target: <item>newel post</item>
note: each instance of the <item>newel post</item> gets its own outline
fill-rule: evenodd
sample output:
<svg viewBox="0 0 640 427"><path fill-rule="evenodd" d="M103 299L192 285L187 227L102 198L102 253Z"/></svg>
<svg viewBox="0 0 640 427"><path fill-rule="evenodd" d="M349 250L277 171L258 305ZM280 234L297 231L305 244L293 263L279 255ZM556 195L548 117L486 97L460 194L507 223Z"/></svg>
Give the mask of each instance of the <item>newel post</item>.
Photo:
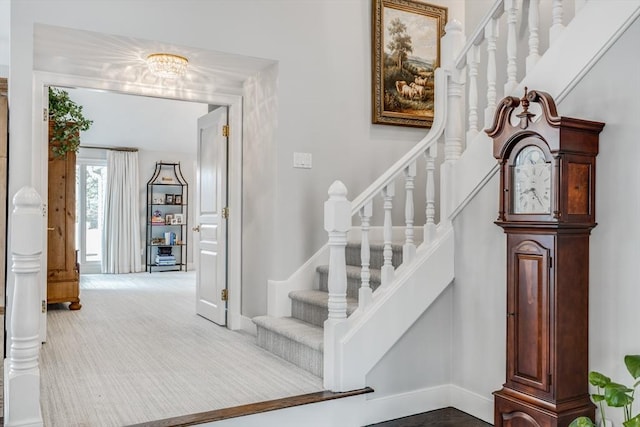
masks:
<svg viewBox="0 0 640 427"><path fill-rule="evenodd" d="M329 258L328 293L328 318L324 324L324 388L339 392L341 380L339 376L338 357L339 353L336 348L338 338L343 328L340 326L345 324L347 303L346 301L347 283L345 249L347 241L347 233L351 227L352 216L351 211L351 202L346 198L347 190L346 186L341 181L335 181L328 190L329 198L324 205L324 227L329 237L328 244L330 253Z"/></svg>
<svg viewBox="0 0 640 427"><path fill-rule="evenodd" d="M346 298L347 284L345 250L347 239L347 233L351 227L351 202L346 199L347 188L341 181L335 181L328 190L329 198L325 203L324 210L325 229L328 233L329 239L328 243L330 252L328 282L329 298L328 303L329 319L346 319Z"/></svg>
<svg viewBox="0 0 640 427"><path fill-rule="evenodd" d="M444 152L445 160L441 167L440 178L441 189L440 194L441 202L440 222L445 224L449 219L452 189L451 169L456 160L461 156L463 147L463 140L465 133L463 118L465 114L464 107L462 100L464 92L465 76L464 70L457 69L455 62L465 43L465 38L462 28L462 24L456 20L451 20L445 28L446 33L442 40L442 67L448 74L446 124L444 134L445 145Z"/></svg>
<svg viewBox="0 0 640 427"><path fill-rule="evenodd" d="M32 427L43 426L40 402L39 339L40 309L40 294L38 275L41 269L43 216L41 199L36 190L30 187L22 187L13 198L14 209L11 218L12 222L11 235L12 267L15 277L13 296L11 302L11 323L8 340L8 357L5 365L4 390L5 395L4 416L4 426L27 426Z"/></svg>
<svg viewBox="0 0 640 427"><path fill-rule="evenodd" d="M449 77L447 95L447 116L445 131L445 161L456 160L459 158L462 152L464 132L464 107L462 101L465 79L465 75L464 70L457 69L455 62L465 43L465 37L462 31L462 24L456 20L452 20L445 27L446 34L442 39L442 68L447 71Z"/></svg>

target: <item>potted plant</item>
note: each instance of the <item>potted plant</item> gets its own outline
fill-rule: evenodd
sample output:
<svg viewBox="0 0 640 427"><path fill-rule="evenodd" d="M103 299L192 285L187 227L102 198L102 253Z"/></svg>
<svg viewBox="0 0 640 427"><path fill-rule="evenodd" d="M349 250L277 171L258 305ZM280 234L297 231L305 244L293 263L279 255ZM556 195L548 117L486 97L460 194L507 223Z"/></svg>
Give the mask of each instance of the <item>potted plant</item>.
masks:
<svg viewBox="0 0 640 427"><path fill-rule="evenodd" d="M80 139L79 132L88 130L94 121L84 118L82 111L83 107L77 104L69 98L69 94L65 91L61 89L49 87L49 107L50 135L49 140L53 154L57 157L63 157L70 151L77 152L80 144Z"/></svg>
<svg viewBox="0 0 640 427"><path fill-rule="evenodd" d="M626 355L624 361L628 371L636 382L630 388L625 385L612 382L610 378L598 372L593 371L589 373L589 383L597 388L597 392L591 395L593 402L597 404L604 424L605 416L605 406L619 408L623 408L624 419L623 424L624 427L640 427L640 413L633 414L632 407L636 387L640 384L640 355ZM568 427L597 427L596 423L587 417L578 417Z"/></svg>

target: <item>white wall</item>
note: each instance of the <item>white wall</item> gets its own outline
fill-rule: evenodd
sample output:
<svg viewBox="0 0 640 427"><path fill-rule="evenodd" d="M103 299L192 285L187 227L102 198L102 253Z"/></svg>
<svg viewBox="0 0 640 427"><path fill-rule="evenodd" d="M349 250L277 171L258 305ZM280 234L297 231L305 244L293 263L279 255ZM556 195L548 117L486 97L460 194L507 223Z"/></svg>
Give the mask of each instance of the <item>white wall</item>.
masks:
<svg viewBox="0 0 640 427"><path fill-rule="evenodd" d="M336 179L342 179L350 190L349 197L353 198L389 165L425 135L425 130L389 126L371 125L370 108L370 39L371 3L367 0L330 1L314 0L294 2L283 0L232 0L163 2L161 9L151 0L134 2L93 0L84 2L23 0L11 2L12 128L11 162L14 166L10 182L10 195L31 181L31 144L33 45L33 24L40 23L120 35L242 55L278 60L274 100L252 111L271 113L273 120L254 130L261 135L250 144L244 143L244 165L257 165L268 162L257 179L247 179L243 188L244 211L243 218L249 230L262 230L243 237L252 243L243 251L243 315L251 316L266 313L266 280L285 278L327 240L322 225L322 207L329 185ZM293 169L292 164L293 152L310 152L313 156L313 170ZM442 1L433 3L457 5L460 10L461 1ZM245 170L245 178L255 170Z"/></svg>
<svg viewBox="0 0 640 427"><path fill-rule="evenodd" d="M590 254L590 367L611 376L615 380L629 385L633 383L623 364L623 357L627 354L640 354L640 318L639 314L640 284L638 277L638 257L640 253L640 170L637 165L640 154L639 134L640 98L640 57L631 53L637 51L637 42L640 38L640 21L636 21L581 83L559 106L559 111L564 115L606 122L606 126L600 136L600 153L597 159L596 208L596 220L599 225L592 231ZM608 410L606 416L613 418L615 425L621 425L620 410ZM639 408L636 403L634 410L637 415Z"/></svg>
<svg viewBox="0 0 640 427"><path fill-rule="evenodd" d="M622 361L624 354L640 354L638 303L640 296L637 266L640 249L640 195L639 191L640 170L637 166L640 150L638 142L640 106L640 57L630 54L640 38L640 22L635 22L619 40L558 107L559 115L605 122L606 126L600 136L600 153L597 158L596 219L599 225L593 230L590 242L590 368L610 374L613 379L628 384L632 383ZM492 223L497 218L498 180L495 176L455 220L456 244L456 278L454 287L453 382L457 385L491 399L490 392L499 389L504 381L505 375L506 240L501 229ZM620 411L609 410L606 415L612 417L617 425L621 425Z"/></svg>
<svg viewBox="0 0 640 427"><path fill-rule="evenodd" d="M453 308L452 304L454 289L450 286L437 299L367 375L366 384L375 390L375 398L396 395L426 388L450 383L453 363L451 341L453 326L452 318Z"/></svg>

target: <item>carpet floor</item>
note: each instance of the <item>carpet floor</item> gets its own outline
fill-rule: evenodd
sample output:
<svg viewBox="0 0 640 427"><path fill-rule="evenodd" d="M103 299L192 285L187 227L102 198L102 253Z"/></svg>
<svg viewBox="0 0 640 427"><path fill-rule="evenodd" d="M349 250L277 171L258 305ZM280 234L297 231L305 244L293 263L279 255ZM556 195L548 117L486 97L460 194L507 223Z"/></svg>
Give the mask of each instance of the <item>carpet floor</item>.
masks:
<svg viewBox="0 0 640 427"><path fill-rule="evenodd" d="M313 392L322 390L322 380L256 346L254 336L220 327L195 314L195 283L194 272L112 275L81 275L81 311L70 311L62 304L49 306L47 343L43 345L41 353L41 383L43 416L46 426L121 426Z"/></svg>

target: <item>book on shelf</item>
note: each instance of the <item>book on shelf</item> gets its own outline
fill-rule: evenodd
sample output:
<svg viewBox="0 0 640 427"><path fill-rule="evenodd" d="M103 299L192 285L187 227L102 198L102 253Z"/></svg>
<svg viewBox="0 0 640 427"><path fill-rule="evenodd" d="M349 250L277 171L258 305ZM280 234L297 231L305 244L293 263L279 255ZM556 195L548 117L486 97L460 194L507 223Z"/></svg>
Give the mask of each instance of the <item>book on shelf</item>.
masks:
<svg viewBox="0 0 640 427"><path fill-rule="evenodd" d="M165 239L164 243L168 245L175 245L176 243L176 233L172 232L165 232L164 235L164 239Z"/></svg>

